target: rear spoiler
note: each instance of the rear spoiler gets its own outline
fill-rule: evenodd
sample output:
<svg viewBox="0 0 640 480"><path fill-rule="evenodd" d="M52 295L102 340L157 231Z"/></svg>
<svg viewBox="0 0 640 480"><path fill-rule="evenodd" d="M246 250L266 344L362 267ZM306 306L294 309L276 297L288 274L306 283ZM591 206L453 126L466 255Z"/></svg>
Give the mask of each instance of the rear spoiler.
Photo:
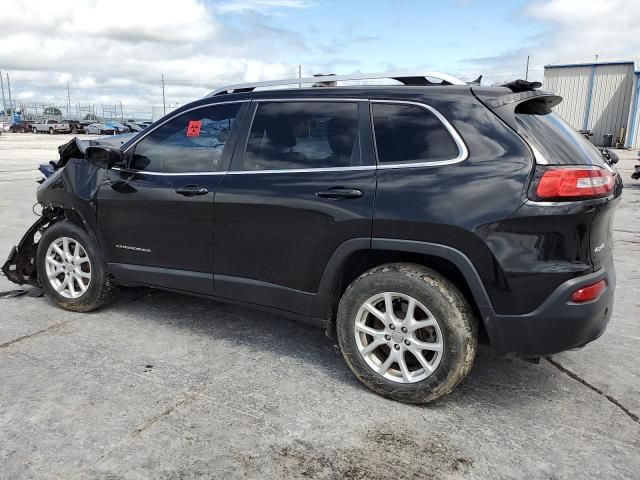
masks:
<svg viewBox="0 0 640 480"><path fill-rule="evenodd" d="M517 124L515 118L515 113L547 114L551 112L551 108L559 104L563 98L554 93L540 90L534 90L518 91L514 92L510 89L496 88L484 88L472 87L473 94L513 129L517 131Z"/></svg>

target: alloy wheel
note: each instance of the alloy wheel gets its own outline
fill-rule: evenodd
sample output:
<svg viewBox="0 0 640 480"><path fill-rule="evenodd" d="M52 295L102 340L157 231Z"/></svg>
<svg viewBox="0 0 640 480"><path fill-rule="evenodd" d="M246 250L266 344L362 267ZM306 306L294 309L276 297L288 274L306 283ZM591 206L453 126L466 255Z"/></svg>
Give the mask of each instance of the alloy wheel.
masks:
<svg viewBox="0 0 640 480"><path fill-rule="evenodd" d="M441 329L436 318L423 304L409 295L391 292L382 292L371 297L363 303L356 316L354 333L357 347L362 357L373 370L384 378L399 383L413 383L421 381L430 376L437 368L442 358L445 348Z"/></svg>
<svg viewBox="0 0 640 480"><path fill-rule="evenodd" d="M48 280L55 291L63 297L73 299L78 298L86 292L91 282L91 263L85 249L77 240L67 237L62 237L53 241L50 245L46 253L45 260L45 268Z"/></svg>

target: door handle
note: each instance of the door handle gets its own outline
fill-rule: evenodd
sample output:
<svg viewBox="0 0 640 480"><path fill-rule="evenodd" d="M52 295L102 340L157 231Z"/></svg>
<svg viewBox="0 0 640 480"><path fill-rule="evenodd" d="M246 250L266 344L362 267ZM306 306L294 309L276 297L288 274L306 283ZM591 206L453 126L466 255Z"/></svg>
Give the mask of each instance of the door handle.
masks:
<svg viewBox="0 0 640 480"><path fill-rule="evenodd" d="M189 197L208 194L209 192L208 188L200 186L192 185L187 185L187 186L175 188L176 193Z"/></svg>
<svg viewBox="0 0 640 480"><path fill-rule="evenodd" d="M316 192L316 196L321 198L334 199L336 200L341 199L353 199L362 197L364 193L362 190L351 188L334 187L329 189Z"/></svg>

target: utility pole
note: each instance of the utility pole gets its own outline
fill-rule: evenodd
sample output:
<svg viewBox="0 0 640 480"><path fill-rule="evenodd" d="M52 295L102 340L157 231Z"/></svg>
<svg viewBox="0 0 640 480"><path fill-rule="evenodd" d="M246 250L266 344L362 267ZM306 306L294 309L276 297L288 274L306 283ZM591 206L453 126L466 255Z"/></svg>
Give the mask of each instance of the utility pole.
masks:
<svg viewBox="0 0 640 480"><path fill-rule="evenodd" d="M9 106L11 110L12 116L15 114L12 101L10 85L9 75L10 74L6 73L7 83L8 88Z"/></svg>
<svg viewBox="0 0 640 480"><path fill-rule="evenodd" d="M67 117L70 117L70 109L71 111L70 104L70 92L69 83L67 83Z"/></svg>
<svg viewBox="0 0 640 480"><path fill-rule="evenodd" d="M300 63L298 66L298 78L302 78L302 67ZM300 88L302 88L302 84L300 82L299 87Z"/></svg>
<svg viewBox="0 0 640 480"><path fill-rule="evenodd" d="M164 74L162 74L162 88L163 106L163 115L166 115L166 111L165 94L165 87L164 78Z"/></svg>
<svg viewBox="0 0 640 480"><path fill-rule="evenodd" d="M6 104L4 91L4 87L3 83L2 74L0 70L0 85L2 92L3 111L3 114L6 115Z"/></svg>
<svg viewBox="0 0 640 480"><path fill-rule="evenodd" d="M599 56L597 53L595 56L595 62L599 61L598 60Z"/></svg>
<svg viewBox="0 0 640 480"><path fill-rule="evenodd" d="M530 57L531 56L527 55L526 67L525 76L525 80L528 80L528 76L529 66Z"/></svg>
<svg viewBox="0 0 640 480"><path fill-rule="evenodd" d="M120 101L121 120L121 123L124 123L123 108L122 101Z"/></svg>

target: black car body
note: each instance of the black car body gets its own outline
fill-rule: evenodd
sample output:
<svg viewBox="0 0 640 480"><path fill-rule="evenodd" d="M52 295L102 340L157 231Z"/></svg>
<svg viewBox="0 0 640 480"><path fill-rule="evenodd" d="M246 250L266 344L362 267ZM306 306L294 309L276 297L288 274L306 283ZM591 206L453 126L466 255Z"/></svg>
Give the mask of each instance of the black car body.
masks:
<svg viewBox="0 0 640 480"><path fill-rule="evenodd" d="M143 285L253 305L324 325L329 335L338 335L344 353L339 316L350 308L344 297L371 273L384 276L386 264L400 276L411 264L453 287L467 306L474 323L497 353L535 358L582 346L602 334L612 313L615 276L612 259L612 213L623 188L618 173L591 145L549 110L562 99L553 94L514 84L502 87L445 85L338 87L219 94L185 105L137 135L115 151L113 147L84 151L87 145L70 144L62 151L56 172L39 187L37 197L46 214L25 237L4 268L10 278L18 282L37 282L36 249L30 235L62 220L78 225L97 246L111 280L120 286ZM344 355L352 368L372 389L403 401L427 401L447 392L405 396L367 379L367 365L353 365L352 354ZM377 356L367 363L375 372ZM393 348L405 347L393 336Z"/></svg>
<svg viewBox="0 0 640 480"><path fill-rule="evenodd" d="M84 128L90 123L88 122L84 122L77 120L63 120L64 123L68 123L70 127L70 133L73 134L81 133L85 133L85 132Z"/></svg>

